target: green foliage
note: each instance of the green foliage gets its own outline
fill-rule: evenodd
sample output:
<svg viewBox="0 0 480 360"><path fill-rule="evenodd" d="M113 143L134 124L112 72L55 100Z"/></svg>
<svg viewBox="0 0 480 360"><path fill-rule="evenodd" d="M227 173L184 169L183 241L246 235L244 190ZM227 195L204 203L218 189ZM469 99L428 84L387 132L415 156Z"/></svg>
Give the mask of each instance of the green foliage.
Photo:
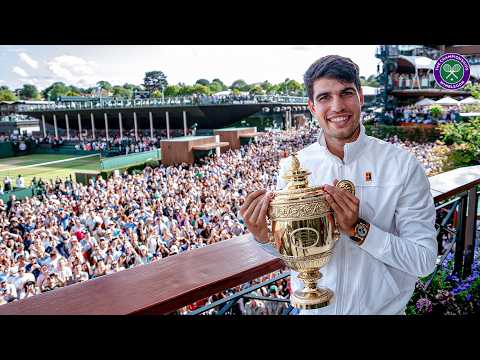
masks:
<svg viewBox="0 0 480 360"><path fill-rule="evenodd" d="M17 99L17 98L13 92L7 88L2 88L4 89L0 89L0 101L16 101Z"/></svg>
<svg viewBox="0 0 480 360"><path fill-rule="evenodd" d="M75 91L71 89L69 89L65 95L68 96L79 96L80 94L80 93Z"/></svg>
<svg viewBox="0 0 480 360"><path fill-rule="evenodd" d="M230 87L232 90L236 89L240 91L248 91L249 86L248 85L244 80L240 79L235 81L234 81Z"/></svg>
<svg viewBox="0 0 480 360"><path fill-rule="evenodd" d="M373 136L383 140L387 139L396 135L400 140L405 141L405 140L419 142L433 142L437 140L440 136L440 132L437 128L433 127L408 126L380 125L371 125L365 124L365 128L367 135Z"/></svg>
<svg viewBox="0 0 480 360"><path fill-rule="evenodd" d="M203 85L199 84L195 84L193 87L193 92L194 94L203 95L210 95L210 90L208 86Z"/></svg>
<svg viewBox="0 0 480 360"><path fill-rule="evenodd" d="M183 96L192 95L194 92L194 87L190 85L184 85L180 87L178 94L179 96Z"/></svg>
<svg viewBox="0 0 480 360"><path fill-rule="evenodd" d="M158 90L163 91L168 85L167 79L165 74L161 71L151 71L145 73L144 81L144 85L145 89L152 92L156 90Z"/></svg>
<svg viewBox="0 0 480 360"><path fill-rule="evenodd" d="M69 91L70 91L70 87L66 85L62 82L56 82L51 85L43 90L42 92L45 98L51 101L55 101L58 97L62 96L66 96Z"/></svg>
<svg viewBox="0 0 480 360"><path fill-rule="evenodd" d="M434 119L437 119L441 116L442 112L442 108L440 106L436 105L432 105L430 108L430 113Z"/></svg>
<svg viewBox="0 0 480 360"><path fill-rule="evenodd" d="M480 158L480 116L471 120L458 123L443 124L439 126L442 136L442 140L447 144L454 144L453 151L449 154L446 171L452 169L459 167L477 165Z"/></svg>
<svg viewBox="0 0 480 360"><path fill-rule="evenodd" d="M212 94L223 91L224 90L222 84L218 82L215 81L211 83L210 82L209 87L210 91Z"/></svg>
<svg viewBox="0 0 480 360"><path fill-rule="evenodd" d="M366 80L364 76L360 77L362 87L363 86L368 86L375 87L379 87L380 84L379 83L376 76L376 75L371 74Z"/></svg>
<svg viewBox="0 0 480 360"><path fill-rule="evenodd" d="M152 98L160 98L162 97L162 93L158 90L156 90L152 92L151 95Z"/></svg>
<svg viewBox="0 0 480 360"><path fill-rule="evenodd" d="M265 92L261 86L257 84L257 85L252 86L250 89L250 94L259 95L264 94L264 92Z"/></svg>
<svg viewBox="0 0 480 360"><path fill-rule="evenodd" d="M203 85L208 87L210 84L210 82L206 79L200 79L196 81L196 85L197 84Z"/></svg>
<svg viewBox="0 0 480 360"><path fill-rule="evenodd" d="M167 86L164 93L165 97L173 97L178 96L181 89L181 87L177 85L170 85L168 86Z"/></svg>
<svg viewBox="0 0 480 360"><path fill-rule="evenodd" d="M465 90L470 92L473 98L480 99L480 84L473 85L472 83L468 83L464 88Z"/></svg>
<svg viewBox="0 0 480 360"><path fill-rule="evenodd" d="M20 98L24 100L39 100L40 98L40 94L38 90L35 85L28 84L24 84L21 90L20 91Z"/></svg>
<svg viewBox="0 0 480 360"><path fill-rule="evenodd" d="M228 89L228 88L220 79L216 78L214 79L213 79L211 84L216 83L220 85L221 85L221 90L219 91L224 91Z"/></svg>
<svg viewBox="0 0 480 360"><path fill-rule="evenodd" d="M134 90L119 86L114 86L112 90L113 90L113 96L117 97L130 98L133 96L133 91Z"/></svg>
<svg viewBox="0 0 480 360"><path fill-rule="evenodd" d="M101 88L102 89L109 91L113 90L112 89L112 85L107 81L99 81L98 83L97 81L97 86Z"/></svg>

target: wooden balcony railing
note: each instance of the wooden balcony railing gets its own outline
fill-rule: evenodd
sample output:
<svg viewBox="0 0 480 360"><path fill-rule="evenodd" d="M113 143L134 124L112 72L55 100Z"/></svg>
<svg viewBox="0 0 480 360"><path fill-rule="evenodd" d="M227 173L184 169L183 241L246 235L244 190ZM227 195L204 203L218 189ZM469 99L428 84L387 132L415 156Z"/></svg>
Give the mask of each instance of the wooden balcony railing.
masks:
<svg viewBox="0 0 480 360"><path fill-rule="evenodd" d="M187 305L228 288L234 287L264 275L283 268L283 262L261 250L246 234L235 238L183 253L150 264L137 267L84 282L61 288L29 298L17 301L0 306L0 315L13 314L43 314L74 315L87 314L91 315L132 314L167 314ZM430 177L431 191L436 203L458 195L468 196L469 202L463 235L465 239L465 250L469 249L475 242L475 221L477 217L478 198L476 188L480 183L480 165L455 170Z"/></svg>

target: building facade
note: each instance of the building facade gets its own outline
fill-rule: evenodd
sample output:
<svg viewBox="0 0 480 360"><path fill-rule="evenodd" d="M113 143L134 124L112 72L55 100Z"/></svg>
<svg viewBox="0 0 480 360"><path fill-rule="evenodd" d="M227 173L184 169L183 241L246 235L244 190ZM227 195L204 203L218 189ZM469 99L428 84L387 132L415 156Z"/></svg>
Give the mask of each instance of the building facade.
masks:
<svg viewBox="0 0 480 360"><path fill-rule="evenodd" d="M379 100L386 113L393 111L396 107L413 104L426 97L436 100L448 96L459 100L471 95L466 89L450 90L441 88L436 82L433 74L433 70L436 60L445 53L458 53L464 56L469 62L471 69L470 81L477 84L480 80L480 46L476 45L380 45L376 51L376 55L383 63L377 67L379 81L381 85Z"/></svg>

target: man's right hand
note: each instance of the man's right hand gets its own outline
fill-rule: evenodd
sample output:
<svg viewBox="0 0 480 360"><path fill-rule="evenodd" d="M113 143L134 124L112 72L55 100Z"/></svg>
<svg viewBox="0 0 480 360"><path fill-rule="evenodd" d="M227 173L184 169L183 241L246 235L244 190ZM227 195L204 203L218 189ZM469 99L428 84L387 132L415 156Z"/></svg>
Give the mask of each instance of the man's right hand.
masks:
<svg viewBox="0 0 480 360"><path fill-rule="evenodd" d="M243 205L240 210L240 213L248 229L256 239L263 243L268 242L268 228L266 219L270 202L274 196L273 192L262 189L251 193L247 196Z"/></svg>

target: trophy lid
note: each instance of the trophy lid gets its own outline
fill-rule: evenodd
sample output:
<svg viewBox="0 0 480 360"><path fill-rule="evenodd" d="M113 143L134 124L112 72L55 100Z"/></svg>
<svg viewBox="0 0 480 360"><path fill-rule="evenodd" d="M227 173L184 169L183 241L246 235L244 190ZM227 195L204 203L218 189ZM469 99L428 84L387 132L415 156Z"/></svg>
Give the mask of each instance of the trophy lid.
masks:
<svg viewBox="0 0 480 360"><path fill-rule="evenodd" d="M289 170L286 173L282 178L288 181L287 185L283 190L274 192L276 195L272 201L272 205L280 204L286 201L289 202L293 200L305 200L324 196L324 192L322 186L309 186L308 177L312 172L302 168L296 154L293 154Z"/></svg>
<svg viewBox="0 0 480 360"><path fill-rule="evenodd" d="M281 220L302 220L319 217L332 210L324 197L325 194L322 186L309 186L308 180L308 176L312 173L302 168L296 154L292 154L290 168L282 178L289 182L283 190L275 191L275 197L272 199L269 211L269 216L274 221Z"/></svg>
<svg viewBox="0 0 480 360"><path fill-rule="evenodd" d="M300 167L301 166L296 154L295 152L292 156L291 166L289 170L283 177L288 183L286 188L289 190L307 188L308 186L308 176L312 173Z"/></svg>

